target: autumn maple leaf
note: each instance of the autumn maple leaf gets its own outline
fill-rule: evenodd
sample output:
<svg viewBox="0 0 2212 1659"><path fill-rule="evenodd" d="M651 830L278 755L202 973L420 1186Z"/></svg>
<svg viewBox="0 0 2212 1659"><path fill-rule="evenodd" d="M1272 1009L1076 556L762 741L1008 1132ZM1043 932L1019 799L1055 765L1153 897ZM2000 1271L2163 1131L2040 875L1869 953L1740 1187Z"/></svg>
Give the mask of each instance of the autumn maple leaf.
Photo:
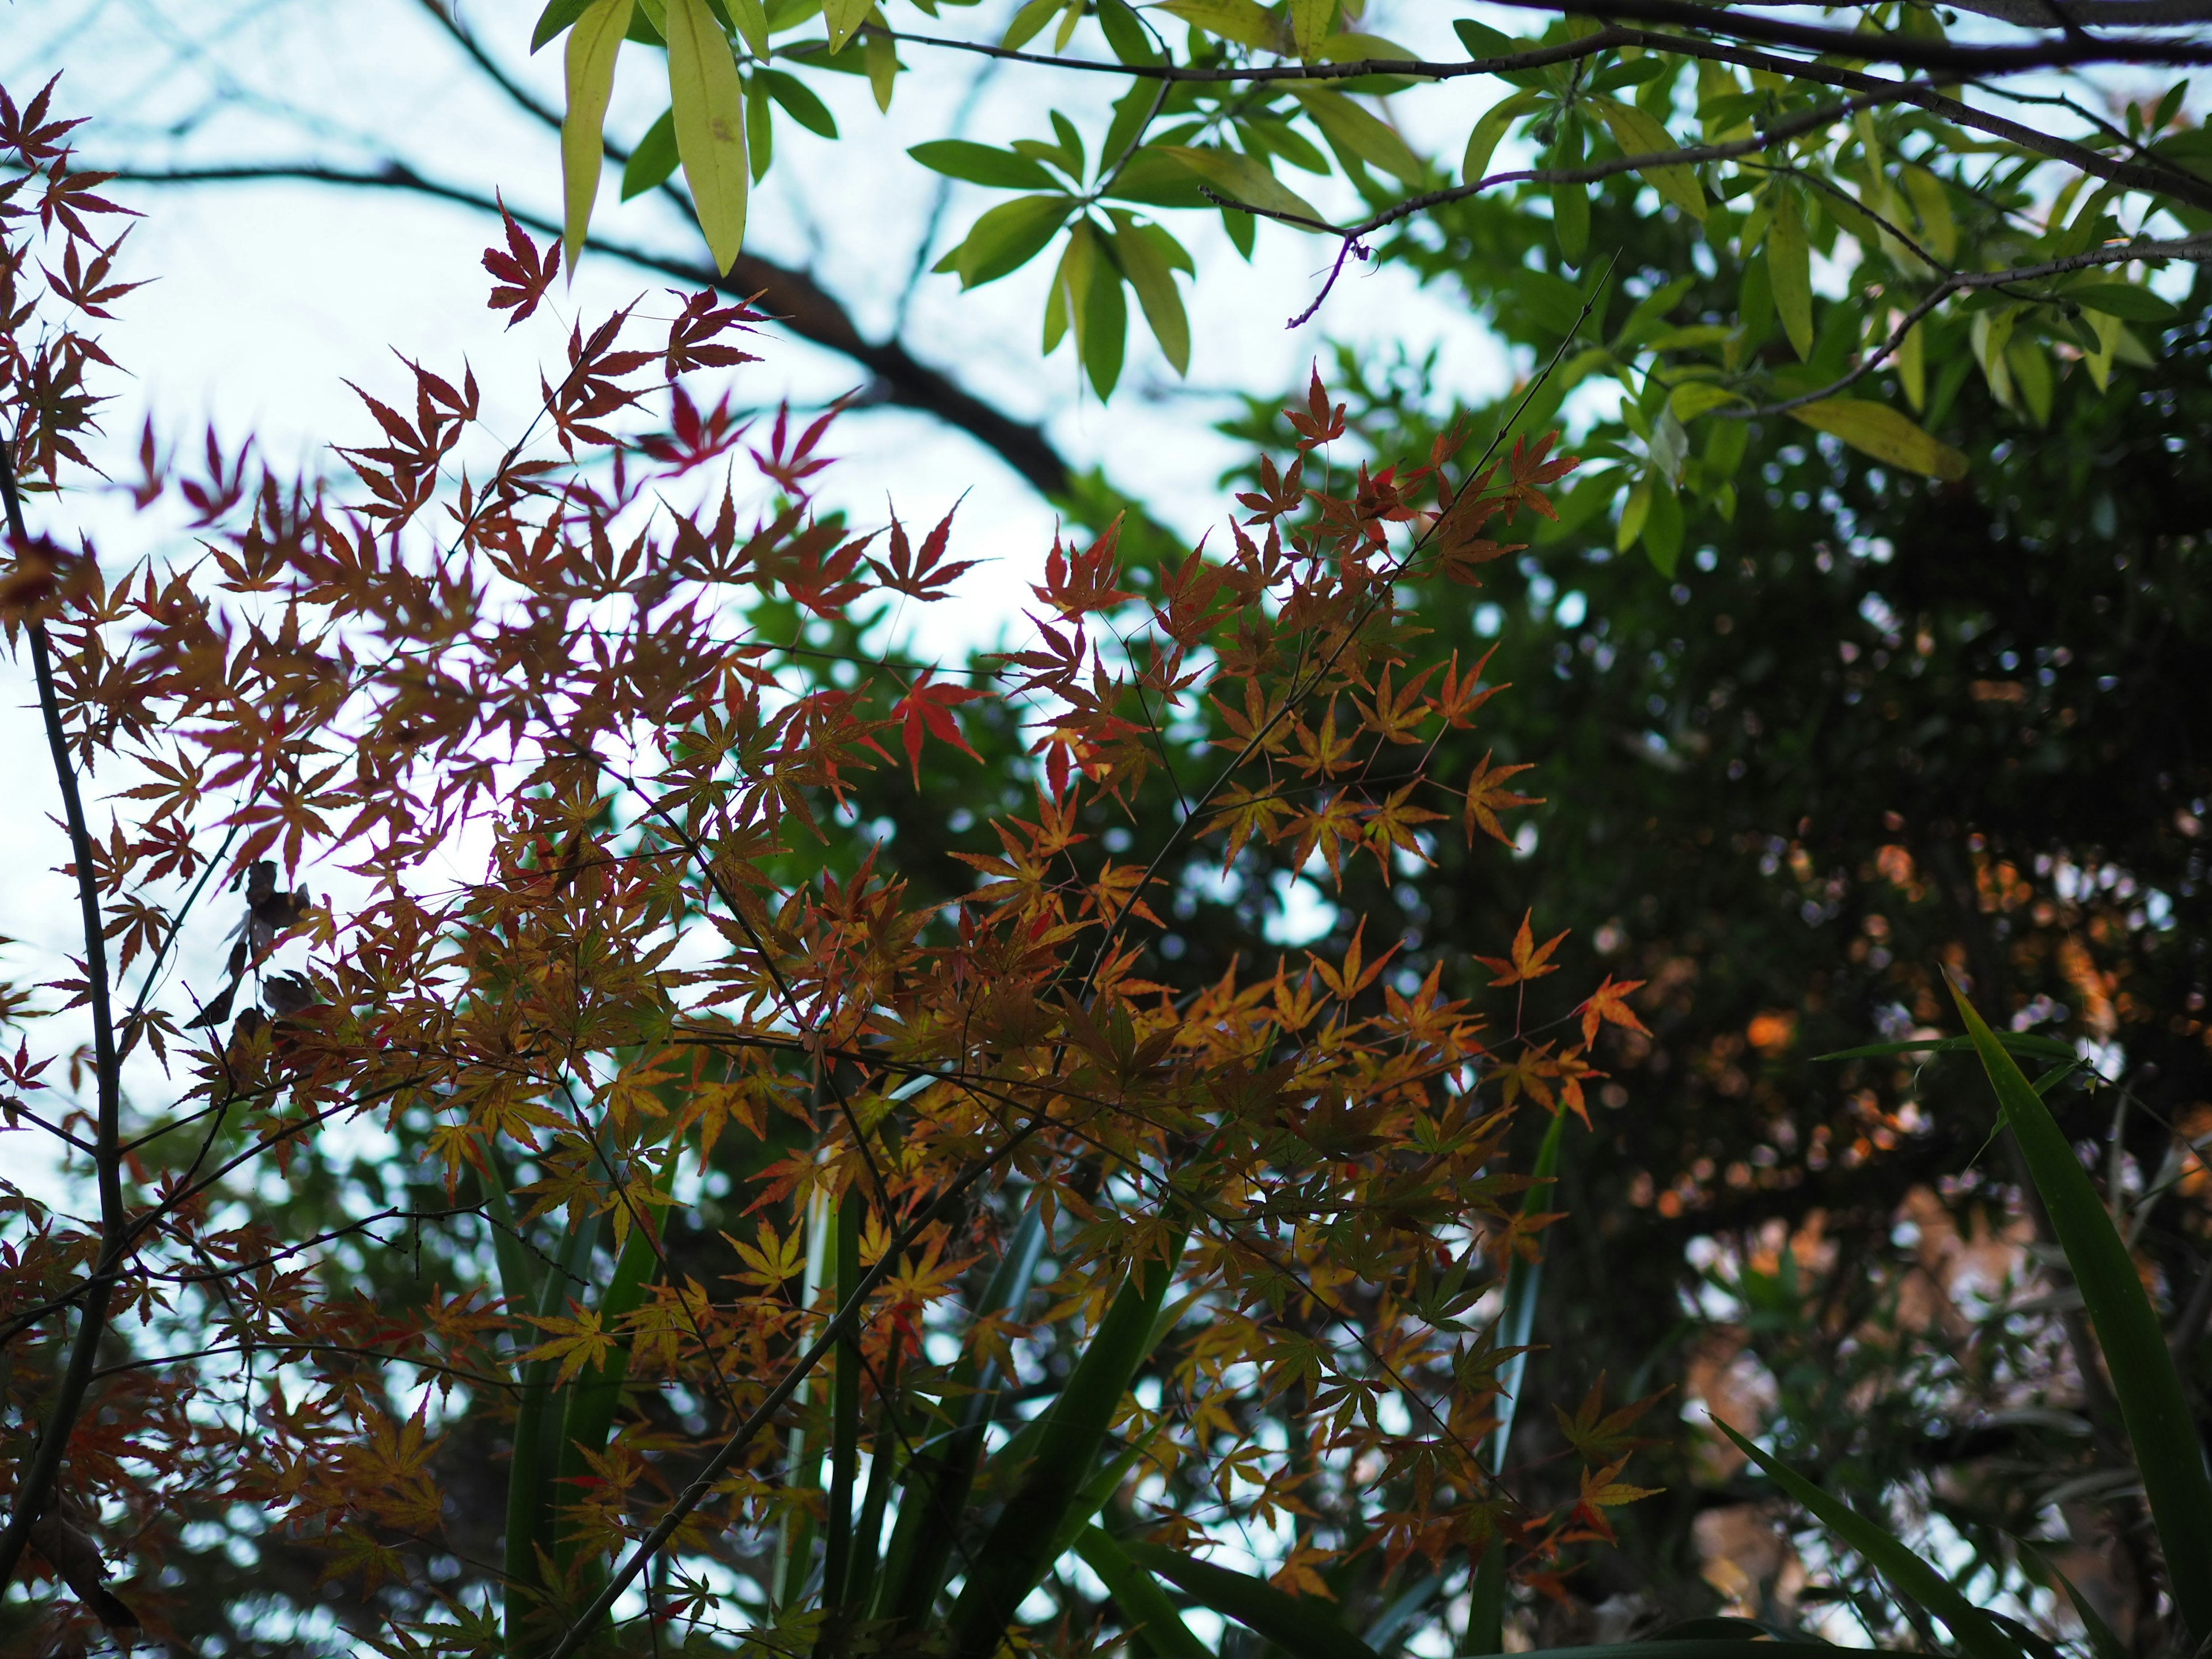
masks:
<svg viewBox="0 0 2212 1659"><path fill-rule="evenodd" d="M1492 751L1487 751L1476 768L1466 792L1465 830L1470 842L1476 825L1500 842L1512 846L1512 838L1505 834L1497 815L1500 810L1543 804L1545 798L1526 798L1505 787L1505 780L1532 767L1526 763L1492 768Z"/></svg>
<svg viewBox="0 0 2212 1659"><path fill-rule="evenodd" d="M557 275L562 259L559 242L550 243L542 259L530 237L520 228L499 198L498 204L505 229L507 248L488 247L481 258L484 268L497 282L488 301L489 309L514 309L508 329L532 314Z"/></svg>
<svg viewBox="0 0 2212 1659"><path fill-rule="evenodd" d="M1534 944L1531 926L1532 911L1526 913L1512 944L1510 960L1480 956L1475 959L1500 975L1491 981L1494 988L1524 982L1559 970L1557 965L1548 962L1553 952L1571 930L1565 930L1539 947Z"/></svg>
<svg viewBox="0 0 2212 1659"><path fill-rule="evenodd" d="M930 684L930 671L924 670L904 696L893 706L893 716L902 723L902 739L919 787L919 763L926 732L953 744L973 758L981 758L963 737L951 712L955 706L985 696L981 690L952 685Z"/></svg>
<svg viewBox="0 0 2212 1659"><path fill-rule="evenodd" d="M1576 1010L1582 1015L1582 1028L1585 1048L1593 1042L1601 1023L1610 1023L1649 1036L1650 1033L1626 1002L1626 995L1646 983L1641 980L1616 983L1609 974L1603 983Z"/></svg>

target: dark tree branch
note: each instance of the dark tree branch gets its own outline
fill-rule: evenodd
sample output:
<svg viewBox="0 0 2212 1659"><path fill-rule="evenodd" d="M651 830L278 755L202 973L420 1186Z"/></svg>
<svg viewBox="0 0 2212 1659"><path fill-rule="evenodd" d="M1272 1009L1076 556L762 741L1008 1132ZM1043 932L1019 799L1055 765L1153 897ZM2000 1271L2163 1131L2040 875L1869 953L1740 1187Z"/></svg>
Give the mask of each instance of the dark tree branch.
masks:
<svg viewBox="0 0 2212 1659"><path fill-rule="evenodd" d="M128 1245L128 1220L122 1194L119 1120L119 1060L114 1031L96 864L63 719L45 622L35 617L27 623L41 714L61 795L77 886L88 1006L93 1025L97 1099L94 1162L101 1216L100 1250L81 1298L78 1326L68 1361L31 1459L16 1482L12 1511L0 1535L0 1590L12 1582L23 1550L52 1492L90 1383L121 1259ZM6 527L19 557L30 545L13 465L12 441L0 441L0 496L4 496Z"/></svg>
<svg viewBox="0 0 2212 1659"><path fill-rule="evenodd" d="M991 450L1040 492L1049 497L1065 495L1072 477L1071 468L1039 427L1016 420L959 386L943 373L916 360L896 341L874 343L862 337L844 307L807 275L750 255L740 255L727 276L717 275L710 266L592 236L589 247L672 280L752 301L800 337L860 364L874 376L872 401L921 410L965 433ZM496 214L499 204L491 197L424 177L395 160L372 172L302 163L248 164L159 170L126 167L101 167L124 181L162 185L297 181L349 187L400 191ZM559 236L561 226L540 216L509 209L518 222L544 235Z"/></svg>

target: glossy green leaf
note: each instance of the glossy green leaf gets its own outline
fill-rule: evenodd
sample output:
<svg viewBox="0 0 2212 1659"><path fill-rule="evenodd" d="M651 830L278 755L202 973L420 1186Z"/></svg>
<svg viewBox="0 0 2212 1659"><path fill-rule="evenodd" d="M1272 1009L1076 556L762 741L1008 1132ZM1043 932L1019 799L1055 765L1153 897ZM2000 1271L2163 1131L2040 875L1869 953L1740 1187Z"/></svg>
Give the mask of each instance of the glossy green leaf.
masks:
<svg viewBox="0 0 2212 1659"><path fill-rule="evenodd" d="M1741 1435L1716 1416L1711 1421L1799 1504L1882 1576L1892 1590L1911 1600L1942 1622L1971 1659L2022 1659L2019 1650L2002 1632L1945 1577L1886 1528L1829 1493Z"/></svg>
<svg viewBox="0 0 2212 1659"><path fill-rule="evenodd" d="M1555 183L1550 188L1554 236L1563 261L1571 267L1581 268L1588 251L1590 218L1590 186L1583 184ZM1580 119L1571 112L1561 122L1560 134L1545 161L1547 168L1567 170L1581 167L1584 155Z"/></svg>
<svg viewBox="0 0 2212 1659"><path fill-rule="evenodd" d="M897 58L895 40L879 27L865 36L863 49L866 73L878 112L888 113L892 104L897 76L902 68ZM871 12L872 19L881 25L882 15L879 9Z"/></svg>
<svg viewBox="0 0 2212 1659"><path fill-rule="evenodd" d="M1380 1659L1371 1647L1336 1622L1335 1608L1318 1598L1296 1598L1260 1579L1192 1558L1161 1546L1127 1540L1121 1546L1131 1562L1172 1583L1215 1613L1237 1620L1297 1659Z"/></svg>
<svg viewBox="0 0 2212 1659"><path fill-rule="evenodd" d="M1127 0L1096 0L1095 14L1116 60L1126 64L1149 64L1164 61L1162 53ZM1130 96L1141 98L1146 105L1155 101L1154 88L1140 83L1132 88Z"/></svg>
<svg viewBox="0 0 2212 1659"><path fill-rule="evenodd" d="M1347 153L1381 169L1410 187L1419 186L1425 178L1425 167L1395 129L1342 94L1324 88L1292 85L1291 91L1310 118L1340 153Z"/></svg>
<svg viewBox="0 0 2212 1659"><path fill-rule="evenodd" d="M823 15L830 49L833 52L842 51L866 20L874 0L824 0Z"/></svg>
<svg viewBox="0 0 2212 1659"><path fill-rule="evenodd" d="M1686 381L1675 387L1669 396L1668 405L1677 421L1686 424L1715 410L1733 404L1740 404L1744 401L1740 394L1711 381Z"/></svg>
<svg viewBox="0 0 2212 1659"><path fill-rule="evenodd" d="M1881 1058L1919 1052L1948 1053L1975 1050L1975 1044L1970 1036L1954 1036L1940 1038L1911 1039L1852 1048L1811 1057L1816 1061L1835 1061L1863 1058ZM1996 1033L1996 1040L2009 1051L2067 1061L2075 1059L2075 1051L2069 1044L2057 1039L2010 1031Z"/></svg>
<svg viewBox="0 0 2212 1659"><path fill-rule="evenodd" d="M1290 14L1293 42L1298 55L1309 60L1318 57L1329 36L1338 9L1338 0L1290 0Z"/></svg>
<svg viewBox="0 0 2212 1659"><path fill-rule="evenodd" d="M1133 1650L1163 1659L1213 1659L1211 1651L1188 1628L1152 1573L1136 1565L1119 1542L1095 1526L1086 1528L1076 1543L1076 1552L1105 1584L1132 1636Z"/></svg>
<svg viewBox="0 0 2212 1659"><path fill-rule="evenodd" d="M728 0L728 8L735 30L744 40L748 51L757 58L765 61L770 54L770 27L763 0Z"/></svg>
<svg viewBox="0 0 2212 1659"><path fill-rule="evenodd" d="M811 88L798 77L781 70L756 70L756 77L772 98L801 126L820 137L835 140L839 135L834 116Z"/></svg>
<svg viewBox="0 0 2212 1659"><path fill-rule="evenodd" d="M1136 223L1132 216L1117 210L1109 213L1115 226L1115 245L1122 270L1135 293L1146 319L1163 352L1179 374L1188 374L1190 349L1188 321L1167 254L1159 244L1166 234Z"/></svg>
<svg viewBox="0 0 2212 1659"><path fill-rule="evenodd" d="M1950 481L1964 478L1969 468L1966 455L1937 440L1901 412L1887 405L1864 400L1838 398L1823 399L1789 410L1793 419L1831 434L1873 458L1922 475Z"/></svg>
<svg viewBox="0 0 2212 1659"><path fill-rule="evenodd" d="M1493 152L1516 120L1530 112L1540 100L1540 94L1534 88L1516 92L1499 102L1479 119L1469 137L1462 161L1462 179L1471 185L1483 178Z"/></svg>
<svg viewBox="0 0 2212 1659"><path fill-rule="evenodd" d="M726 275L736 260L744 241L750 183L747 167L744 91L728 42L702 0L667 0L669 77L678 149L699 223L717 269Z"/></svg>
<svg viewBox="0 0 2212 1659"><path fill-rule="evenodd" d="M1180 146L1158 146L1156 150L1177 161L1232 202L1316 222L1316 226L1325 223L1317 209L1280 183L1263 162L1254 157L1226 149Z"/></svg>
<svg viewBox="0 0 2212 1659"><path fill-rule="evenodd" d="M2180 313L2176 307L2144 288L2123 283L2102 282L2080 284L2067 290L2064 298L2086 309L2130 321L2162 324L2172 320Z"/></svg>
<svg viewBox="0 0 2212 1659"><path fill-rule="evenodd" d="M1636 106L1611 99L1595 100L1598 111L1626 155L1671 153L1679 148L1660 121ZM1694 219L1704 221L1707 211L1705 196L1693 169L1686 166L1656 166L1638 170L1662 198Z"/></svg>
<svg viewBox="0 0 2212 1659"><path fill-rule="evenodd" d="M1056 181L1041 163L1029 157L981 143L947 138L912 146L907 153L924 166L945 176L991 187L1035 191L1054 189Z"/></svg>
<svg viewBox="0 0 2212 1659"><path fill-rule="evenodd" d="M1814 344L1808 240L1795 193L1778 183L1766 246L1774 305L1787 338L1801 360L1811 357Z"/></svg>
<svg viewBox="0 0 2212 1659"><path fill-rule="evenodd" d="M1024 46L1063 9L1065 0L1028 0L1016 13L999 44L1005 49L1018 50Z"/></svg>
<svg viewBox="0 0 2212 1659"><path fill-rule="evenodd" d="M1025 196L994 207L981 216L965 240L940 262L937 269L957 270L964 288L974 288L1006 276L1041 252L1058 233L1075 205L1069 197L1055 194Z"/></svg>
<svg viewBox="0 0 2212 1659"><path fill-rule="evenodd" d="M571 277L586 234L600 177L605 116L610 101L617 58L632 15L634 0L595 0L582 11L569 31L565 61L567 100L562 127L563 188L563 254Z"/></svg>
<svg viewBox="0 0 2212 1659"><path fill-rule="evenodd" d="M1279 17L1253 0L1162 0L1157 8L1206 33L1241 45L1267 51L1285 51L1291 47Z"/></svg>
<svg viewBox="0 0 2212 1659"><path fill-rule="evenodd" d="M621 188L621 199L627 200L664 184L679 164L674 134L672 110L664 112L641 139L624 167Z"/></svg>
<svg viewBox="0 0 2212 1659"><path fill-rule="evenodd" d="M1996 1092L2004 1121L2013 1129L2096 1333L2166 1559L2175 1566L2169 1583L2185 1623L2198 1644L2212 1640L2212 1572L2195 1571L2185 1564L2212 1564L2212 1490L2188 1396L2133 1261L2069 1139L2003 1045L1954 985L1954 1000Z"/></svg>
<svg viewBox="0 0 2212 1659"><path fill-rule="evenodd" d="M594 3L594 0L549 0L533 29L529 49L533 54L568 29Z"/></svg>

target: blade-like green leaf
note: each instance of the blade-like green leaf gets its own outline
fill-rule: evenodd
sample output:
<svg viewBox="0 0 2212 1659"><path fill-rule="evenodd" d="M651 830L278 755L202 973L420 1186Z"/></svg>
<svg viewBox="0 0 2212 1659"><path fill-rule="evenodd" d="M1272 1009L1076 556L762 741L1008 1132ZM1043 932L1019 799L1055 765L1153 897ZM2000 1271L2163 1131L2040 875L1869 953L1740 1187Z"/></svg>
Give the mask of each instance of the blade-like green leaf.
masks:
<svg viewBox="0 0 2212 1659"><path fill-rule="evenodd" d="M831 52L842 51L866 20L874 0L825 0L823 12Z"/></svg>
<svg viewBox="0 0 2212 1659"><path fill-rule="evenodd" d="M1717 1416L1710 1420L1785 1492L1884 1577L1891 1589L1917 1603L1947 1626L1954 1639L1973 1659L2022 1659L2015 1644L1940 1572L1878 1522L1864 1516L1757 1446Z"/></svg>
<svg viewBox="0 0 2212 1659"><path fill-rule="evenodd" d="M2004 1119L2013 1129L2094 1327L2166 1560L2172 1594L2197 1644L2212 1640L2212 1490L2186 1393L2136 1267L2070 1143L2041 1098L1990 1030L1954 987L1954 998L1996 1091Z"/></svg>
<svg viewBox="0 0 2212 1659"><path fill-rule="evenodd" d="M1533 88L1518 91L1506 97L1480 118L1471 133L1462 158L1462 179L1471 185L1480 181L1496 148L1515 120L1531 112L1540 101L1540 94Z"/></svg>
<svg viewBox="0 0 2212 1659"><path fill-rule="evenodd" d="M746 159L744 90L728 42L702 0L667 0L667 48L672 105L678 151L699 224L719 272L728 273L743 244L750 185Z"/></svg>
<svg viewBox="0 0 2212 1659"><path fill-rule="evenodd" d="M1626 155L1663 154L1679 149L1661 122L1638 106L1612 99L1595 100L1598 111ZM1693 218L1703 222L1707 211L1705 195L1693 168L1687 166L1656 166L1638 170L1662 197Z"/></svg>
<svg viewBox="0 0 2212 1659"><path fill-rule="evenodd" d="M1074 1548L1098 1577L1114 1599L1131 1638L1132 1650L1164 1659L1213 1659L1210 1652L1185 1624L1152 1574L1135 1565L1117 1541L1095 1526L1085 1528Z"/></svg>
<svg viewBox="0 0 2212 1659"><path fill-rule="evenodd" d="M585 240L596 196L603 157L603 131L618 52L630 24L634 0L592 0L570 27L565 57L567 103L562 127L563 185L563 250L565 261L572 279L576 258Z"/></svg>
<svg viewBox="0 0 2212 1659"><path fill-rule="evenodd" d="M1309 116L1340 154L1348 154L1370 163L1413 188L1420 185L1426 173L1422 162L1395 129L1340 93L1322 88L1301 87L1293 82L1290 88Z"/></svg>
<svg viewBox="0 0 2212 1659"><path fill-rule="evenodd" d="M1147 322L1167 359L1180 375L1188 374L1190 348L1188 321L1169 260L1147 227L1138 226L1129 214L1114 210L1109 215L1117 227L1114 240L1121 267L1136 294Z"/></svg>
<svg viewBox="0 0 2212 1659"><path fill-rule="evenodd" d="M1179 1243L1166 1260L1145 1264L1123 1284L1046 1417L1036 1449L1019 1487L1006 1504L969 1566L969 1577L950 1619L951 1650L956 1659L987 1659L998 1650L1016 1608L1050 1567L1062 1519L1096 1465L1108 1428L1144 1356L1182 1253Z"/></svg>
<svg viewBox="0 0 2212 1659"><path fill-rule="evenodd" d="M604 1452L626 1377L632 1342L624 1335L601 1365L582 1372L567 1391L561 1431L556 1503L573 1502L579 1495L575 1482L589 1473L586 1454ZM641 1226L633 1224L599 1305L602 1329L612 1330L641 1304L659 1261L653 1240ZM562 1534L555 1558L565 1566L575 1555L574 1540Z"/></svg>
<svg viewBox="0 0 2212 1659"><path fill-rule="evenodd" d="M839 135L835 118L829 108L805 82L786 71L764 70L757 72L767 91L801 126L820 137L835 140Z"/></svg>
<svg viewBox="0 0 2212 1659"><path fill-rule="evenodd" d="M1954 1036L1940 1038L1912 1039L1859 1047L1813 1056L1815 1061L1887 1057L1914 1052L1948 1053L1970 1051L1976 1046L1969 1036ZM2075 1048L2062 1041L2027 1033L1992 1033L1997 1042L2010 1052L2028 1054L2063 1060L2076 1059Z"/></svg>
<svg viewBox="0 0 2212 1659"><path fill-rule="evenodd" d="M857 1481L860 1417L860 1357L857 1341L847 1340L837 1346L831 1380L832 1481L827 1512L822 1601L825 1607L842 1606L851 1548L854 1494ZM862 1276L860 1252L861 1221L867 1200L856 1186L848 1189L838 1209L836 1245L836 1279L837 1306L845 1306L856 1293Z"/></svg>
<svg viewBox="0 0 2212 1659"><path fill-rule="evenodd" d="M955 1365L947 1399L959 1416L959 1426L934 1444L920 1449L905 1484L892 1540L887 1549L875 1607L878 1614L915 1628L927 1621L945 1577L957 1516L966 1509L1000 1378L995 1367L981 1365L971 1350ZM1045 1242L1042 1209L1034 1201L1021 1219L975 1310L978 1315L1021 1316Z"/></svg>
<svg viewBox="0 0 2212 1659"><path fill-rule="evenodd" d="M2063 1587L2081 1620L2095 1659L2130 1659L2130 1652L2097 1609L2066 1575L2027 1540L2017 1540L2023 1553L2049 1577Z"/></svg>
<svg viewBox="0 0 2212 1659"><path fill-rule="evenodd" d="M535 1603L541 1555L550 1555L554 1476L558 1466L557 1437L563 1413L556 1405L552 1385L557 1362L547 1358L524 1365L509 1467L504 1560L507 1594L507 1630L510 1659L525 1659L532 1648L524 1620ZM558 1261L542 1281L536 1310L542 1318L559 1316L570 1297L580 1291L603 1226L604 1217L581 1217L568 1229Z"/></svg>
<svg viewBox="0 0 2212 1659"><path fill-rule="evenodd" d="M1155 152L1173 157L1233 203L1294 216L1322 223L1322 215L1312 204L1282 184L1261 159L1231 150L1173 145L1154 146Z"/></svg>
<svg viewBox="0 0 2212 1659"><path fill-rule="evenodd" d="M1502 1652L1504 1601L1504 1550L1495 1539L1478 1562L1471 1590L1466 1648L1472 1656ZM1527 1348L1540 1292L1542 1261L1528 1261L1516 1253L1508 1267L1497 1334L1498 1346L1509 1350ZM1513 1353L1498 1368L1498 1425L1482 1447L1486 1468L1494 1474L1504 1468L1525 1372L1527 1354ZM1567 1115L1562 1110L1553 1117L1530 1174L1537 1183L1524 1196L1521 1212L1525 1220L1542 1212L1558 1164Z"/></svg>
<svg viewBox="0 0 2212 1659"><path fill-rule="evenodd" d="M549 0L533 29L530 50L533 54L571 27L594 0Z"/></svg>
<svg viewBox="0 0 2212 1659"><path fill-rule="evenodd" d="M1012 272L1043 249L1055 236L1076 204L1064 194L1024 196L997 205L981 216L964 240L939 262L937 270L958 271L964 289L987 283Z"/></svg>
<svg viewBox="0 0 2212 1659"><path fill-rule="evenodd" d="M1191 1558L1162 1546L1125 1540L1121 1547L1132 1562L1176 1584L1207 1607L1245 1626L1297 1659L1380 1659L1373 1649L1334 1622L1334 1612L1324 1601L1292 1596L1257 1578Z"/></svg>

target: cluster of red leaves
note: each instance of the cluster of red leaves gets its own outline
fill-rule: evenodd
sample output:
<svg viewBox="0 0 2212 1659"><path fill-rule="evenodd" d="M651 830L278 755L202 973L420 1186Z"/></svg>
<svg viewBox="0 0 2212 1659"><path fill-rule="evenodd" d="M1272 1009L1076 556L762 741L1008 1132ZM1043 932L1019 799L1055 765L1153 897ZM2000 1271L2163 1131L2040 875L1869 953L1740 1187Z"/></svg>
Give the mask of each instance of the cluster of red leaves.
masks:
<svg viewBox="0 0 2212 1659"><path fill-rule="evenodd" d="M1593 1417L1584 1502L1532 1514L1476 1465L1500 1362L1434 1293L1442 1237L1495 1266L1533 1240L1502 1151L1522 1097L1578 1109L1597 1024L1635 1021L1610 985L1586 1002L1579 1048L1500 1032L1364 938L1199 987L1148 977L1158 868L1182 842L1289 846L1292 862L1420 860L1450 816L1494 835L1515 797L1486 761L1465 789L1429 775L1434 744L1494 694L1478 665L1419 660L1409 590L1495 556L1483 527L1529 508L1566 466L1541 446L1455 479L1451 446L1334 495L1307 483L1309 452L1343 434L1317 379L1288 466L1267 469L1221 560L1195 551L1136 581L1114 530L1049 555L1030 647L963 684L894 664L841 681L748 627L748 591L839 619L880 597L939 600L959 575L949 514L915 548L902 525L858 535L815 499L839 405L800 428L785 412L696 507L680 488L747 436L720 398L705 415L676 375L738 364L750 312L684 295L662 349L642 346L637 308L568 328L561 378L540 381L539 447L489 441L476 381L410 364L407 397L361 396L381 439L341 450L363 492L348 502L210 447L206 479L172 483L148 439L142 505L179 492L202 527L192 556L44 590L64 646L58 711L81 755L137 777L95 863L122 961L172 959L225 876L245 904L221 1000L142 994L119 1036L180 1076L167 1106L145 1102L122 1180L132 1221L115 1297L117 1355L69 1440L71 1492L130 1538L150 1623L172 1616L155 1571L191 1516L251 1506L269 1550L307 1540L348 1584L438 1601L420 1563L451 1547L469 1457L532 1364L574 1378L620 1351L647 1404L570 1484L555 1553L572 1578L676 1505L702 1450L764 1400L818 1316L798 1292L805 1217L860 1198L866 1261L890 1262L859 1341L871 1389L942 1392L918 1341L993 1235L992 1207L948 1197L1017 1187L1061 1226L1052 1323L1097 1308L1137 1263L1175 1255L1197 1301L1145 1444L1154 1473L1202 1468L1231 1517L1314 1513L1328 1468L1359 1470L1358 1524L1393 1560L1508 1541L1533 1573L1621 1500L1614 1419ZM1034 812L994 819L1000 848L949 912L875 867L791 873L896 732L917 787L929 743L975 757L963 708L1037 708ZM404 1230L506 1250L565 1219L653 1253L649 1290L611 1322L584 1296L530 1313L488 1280L396 1293L340 1289L333 1244ZM251 1182L325 1163L328 1127L356 1119L417 1148L441 1189L303 1237L226 1201ZM90 1259L87 1228L15 1194L1 1243L9 1407L21 1412ZM676 1538L684 1555L744 1569L799 1506L773 1432L743 1450ZM49 399L99 349L27 344L14 287L0 351L18 465L52 478L91 405ZM1093 803L1130 802L1187 719L1212 720L1221 767L1128 862L1087 848ZM111 210L70 173L42 94L0 137L46 170L40 227L89 246L78 215ZM735 1231L675 1253L665 1220L677 1185L736 1174ZM519 322L546 301L556 263L509 222L485 261ZM67 1138L82 1115L23 1103L59 1091L28 1046L9 1068L10 1113ZM1294 1407L1313 1453L1302 1463L1267 1453L1261 1420ZM66 258L52 294L79 312L119 290ZM1500 983L1552 971L1525 925ZM294 883L315 860L349 887L343 908ZM630 430L659 371L672 428ZM453 1596L447 1628L475 1641L480 1613ZM288 940L307 945L298 971L262 971ZM7 281L31 270L28 238L9 244ZM1307 1549L1283 1582L1318 1584Z"/></svg>

